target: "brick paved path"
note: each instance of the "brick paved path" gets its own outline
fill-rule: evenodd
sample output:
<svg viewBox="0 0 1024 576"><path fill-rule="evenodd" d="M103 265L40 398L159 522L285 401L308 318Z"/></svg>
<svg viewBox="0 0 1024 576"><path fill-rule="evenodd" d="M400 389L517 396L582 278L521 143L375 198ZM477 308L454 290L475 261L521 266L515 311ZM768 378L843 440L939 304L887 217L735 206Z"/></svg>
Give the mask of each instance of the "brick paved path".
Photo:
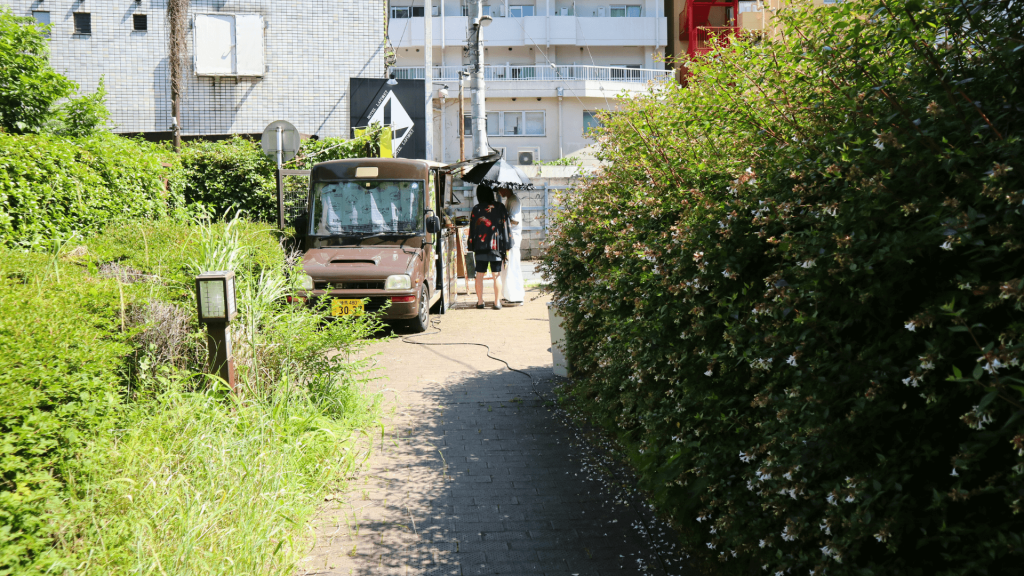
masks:
<svg viewBox="0 0 1024 576"><path fill-rule="evenodd" d="M461 369L438 382L419 376L413 386L395 391L406 400L391 419L384 443L378 441L369 471L351 485L343 500L324 507L315 523L316 545L302 564L300 574L370 575L378 574L471 576L493 574L563 576L638 574L687 574L667 549L652 555L650 539L641 536L643 525L629 500L608 490L608 480L591 471L596 467L574 443L576 434L555 417L554 407L536 394L530 380L487 358L482 347L409 348L411 344L388 342L408 352L390 351L392 360L416 361L409 355L425 355L421 364L442 363ZM539 380L537 388L544 398L552 398L550 359L546 365L517 365ZM495 355L509 359L517 355L499 342L491 342ZM453 340L439 335L418 340L440 342ZM538 311L522 308L518 313L537 316ZM538 356L520 349L518 356Z"/></svg>

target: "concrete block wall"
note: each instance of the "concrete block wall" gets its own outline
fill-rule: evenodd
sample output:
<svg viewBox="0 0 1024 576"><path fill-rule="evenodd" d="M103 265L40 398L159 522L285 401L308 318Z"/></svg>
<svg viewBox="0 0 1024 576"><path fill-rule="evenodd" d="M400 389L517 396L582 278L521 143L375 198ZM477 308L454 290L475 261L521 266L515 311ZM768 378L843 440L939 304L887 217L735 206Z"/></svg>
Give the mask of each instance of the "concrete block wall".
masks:
<svg viewBox="0 0 1024 576"><path fill-rule="evenodd" d="M192 0L190 10L189 65L185 72L187 86L182 108L182 129L184 135L258 133L274 120L283 119L294 123L301 133L349 137L349 77L383 77L384 0ZM166 132L171 124L171 117L165 0L0 0L19 15L31 16L33 11L48 12L53 29L50 40L52 66L80 84L83 92L94 92L102 76L105 83L112 130L119 133ZM265 75L260 78L226 78L196 77L192 69L193 39L190 17L196 13L258 13L264 17ZM90 12L93 32L87 35L73 33L75 12ZM134 14L146 14L149 28L144 32L132 31Z"/></svg>

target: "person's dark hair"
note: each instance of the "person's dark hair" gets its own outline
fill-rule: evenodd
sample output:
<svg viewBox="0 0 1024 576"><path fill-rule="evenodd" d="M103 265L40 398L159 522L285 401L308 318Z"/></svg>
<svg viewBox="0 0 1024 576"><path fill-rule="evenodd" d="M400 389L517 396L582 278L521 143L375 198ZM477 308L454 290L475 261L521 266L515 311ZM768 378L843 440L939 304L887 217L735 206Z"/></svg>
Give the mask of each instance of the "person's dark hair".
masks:
<svg viewBox="0 0 1024 576"><path fill-rule="evenodd" d="M488 204L495 204L495 199L494 192L490 186L486 184L482 184L477 187L476 194L478 201L478 203L487 205Z"/></svg>

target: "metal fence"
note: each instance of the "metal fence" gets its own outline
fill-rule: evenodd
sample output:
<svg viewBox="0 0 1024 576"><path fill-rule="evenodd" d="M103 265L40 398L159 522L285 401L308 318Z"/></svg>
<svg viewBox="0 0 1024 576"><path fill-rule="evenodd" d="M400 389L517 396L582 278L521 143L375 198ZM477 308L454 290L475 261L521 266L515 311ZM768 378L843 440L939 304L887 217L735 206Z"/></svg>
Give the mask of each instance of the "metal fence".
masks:
<svg viewBox="0 0 1024 576"><path fill-rule="evenodd" d="M547 65L539 66L535 65L519 66L484 66L484 80L489 81L514 81L519 82L569 80L602 80L645 84L649 82L671 81L674 74L672 70L660 70L623 67L568 65L554 66ZM433 71L433 80L458 82L460 71L466 72L470 71L470 66L434 66ZM425 67L401 67L393 68L397 79L424 79L424 68Z"/></svg>
<svg viewBox="0 0 1024 576"><path fill-rule="evenodd" d="M551 191L568 189L570 186L555 186L544 184L546 185L536 187L534 191L543 191L543 202L542 206L528 206L524 205L521 209L525 212L542 212L541 221L541 226L524 226L522 231L540 231L542 238L546 236L549 219L552 212L558 210L560 206L551 204ZM474 191L474 186L468 184L452 185L452 190L458 192ZM463 214L467 215L471 212L473 204L469 203L455 209L456 215Z"/></svg>

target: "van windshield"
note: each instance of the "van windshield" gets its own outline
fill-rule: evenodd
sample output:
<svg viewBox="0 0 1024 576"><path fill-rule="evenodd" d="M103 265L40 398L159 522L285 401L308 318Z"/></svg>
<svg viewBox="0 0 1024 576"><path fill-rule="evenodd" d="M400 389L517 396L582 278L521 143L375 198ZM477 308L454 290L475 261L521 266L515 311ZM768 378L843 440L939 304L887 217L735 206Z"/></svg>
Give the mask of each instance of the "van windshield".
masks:
<svg viewBox="0 0 1024 576"><path fill-rule="evenodd" d="M365 180L315 183L313 188L311 228L310 233L315 236L359 236L371 234L414 234L420 232L424 225L423 193L425 185L423 180Z"/></svg>

